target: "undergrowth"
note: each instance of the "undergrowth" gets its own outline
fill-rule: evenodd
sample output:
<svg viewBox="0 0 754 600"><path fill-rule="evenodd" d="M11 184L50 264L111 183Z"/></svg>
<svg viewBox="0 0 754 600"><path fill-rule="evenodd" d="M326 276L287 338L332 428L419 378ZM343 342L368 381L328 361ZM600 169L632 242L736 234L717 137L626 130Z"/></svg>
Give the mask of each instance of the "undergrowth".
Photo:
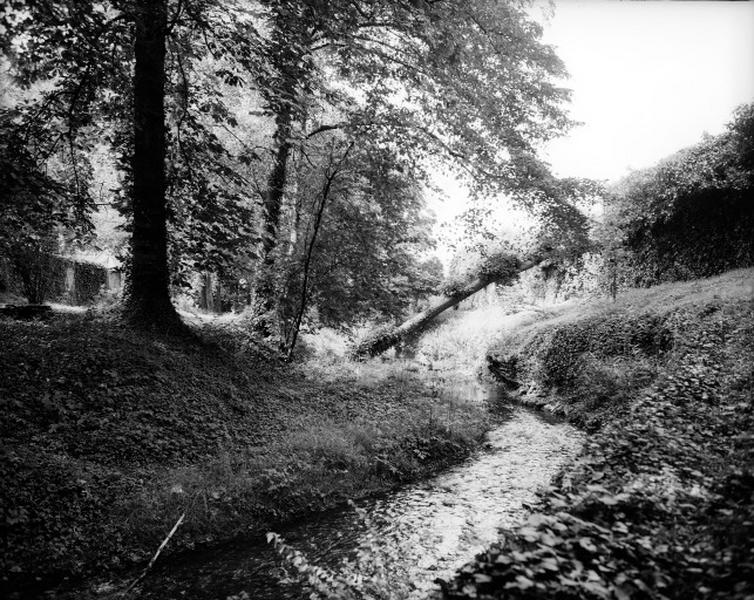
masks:
<svg viewBox="0 0 754 600"><path fill-rule="evenodd" d="M729 303L752 297L752 270L738 270L721 277L678 284L668 284L648 289L630 291L615 303L607 301L582 304L572 302L551 309L544 317L498 336L487 352L487 376L506 386L511 399L565 415L578 424L594 429L626 409L633 398L663 375L667 365L675 363L682 348L687 348L683 341L703 321L715 329L727 317L715 311Z"/></svg>
<svg viewBox="0 0 754 600"><path fill-rule="evenodd" d="M754 408L752 394L754 390L754 272L746 269L710 279L634 292L613 307L603 305L582 307L580 318L572 307L497 344L494 368L520 377L521 387L540 385L540 404L552 403L547 393L566 393L562 407L584 421L596 410L602 426L594 430L582 454L541 496L541 503L525 525L506 533L497 544L465 567L443 592L444 599L520 599L551 598L639 600L730 598L744 600L754 597ZM529 358L515 353L524 349L533 353ZM551 342L572 343L565 348Z"/></svg>
<svg viewBox="0 0 754 600"><path fill-rule="evenodd" d="M319 372L277 361L275 353L229 323L196 327L196 343L152 337L126 329L116 322L89 314L60 316L46 323L0 320L0 335L5 343L0 355L0 432L3 437L0 494L3 586L11 592L55 587L62 579L127 567L147 560L181 513L186 517L162 555L240 536L262 535L270 526L422 477L467 456L479 443L487 425L482 408L444 396L412 375L336 379L322 378Z"/></svg>

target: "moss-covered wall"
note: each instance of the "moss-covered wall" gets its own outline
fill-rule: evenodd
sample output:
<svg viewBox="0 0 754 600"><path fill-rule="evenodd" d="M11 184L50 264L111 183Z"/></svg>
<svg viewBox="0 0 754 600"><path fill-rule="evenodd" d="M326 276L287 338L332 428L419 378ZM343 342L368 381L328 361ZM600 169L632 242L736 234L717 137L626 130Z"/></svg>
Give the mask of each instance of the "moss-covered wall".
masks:
<svg viewBox="0 0 754 600"><path fill-rule="evenodd" d="M73 287L67 291L71 303L79 305L91 303L99 293L103 286L107 287L108 281L108 273L106 269L98 265L89 263L73 262L71 266L73 267Z"/></svg>
<svg viewBox="0 0 754 600"><path fill-rule="evenodd" d="M37 260L33 266L35 276L44 287L44 300L50 302L58 302L75 305L92 304L103 289L120 289L122 279L119 272L93 263L81 262L53 255L44 255L41 260ZM0 259L0 292L26 297L21 277L15 272L11 261Z"/></svg>

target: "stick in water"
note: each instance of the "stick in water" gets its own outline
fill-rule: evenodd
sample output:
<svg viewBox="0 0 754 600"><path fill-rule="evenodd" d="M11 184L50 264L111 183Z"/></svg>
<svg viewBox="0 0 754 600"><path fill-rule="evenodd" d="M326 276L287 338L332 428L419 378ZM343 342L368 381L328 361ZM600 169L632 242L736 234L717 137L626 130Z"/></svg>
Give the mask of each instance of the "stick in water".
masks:
<svg viewBox="0 0 754 600"><path fill-rule="evenodd" d="M178 519L171 530L162 542L154 555L144 570L128 587L123 593L124 596L128 594L147 574L154 564L162 551L183 521L185 517L185 512Z"/></svg>

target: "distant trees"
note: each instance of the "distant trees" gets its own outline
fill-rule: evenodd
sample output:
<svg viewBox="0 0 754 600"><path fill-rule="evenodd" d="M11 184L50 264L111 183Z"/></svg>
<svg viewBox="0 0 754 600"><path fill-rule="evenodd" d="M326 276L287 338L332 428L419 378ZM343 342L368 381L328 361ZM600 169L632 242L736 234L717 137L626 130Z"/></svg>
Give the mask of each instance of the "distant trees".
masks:
<svg viewBox="0 0 754 600"><path fill-rule="evenodd" d="M708 276L734 268L754 265L754 116L754 103L738 108L725 132L716 136L708 136L695 146L682 150L651 168L634 172L619 183L608 197L602 237L615 279L630 285L649 285L664 281L682 280Z"/></svg>
<svg viewBox="0 0 754 600"><path fill-rule="evenodd" d="M75 221L72 217L77 204L76 199L69 194L67 188L39 169L17 132L12 126L9 115L4 115L0 124L0 132L3 142L0 146L0 236L0 257L9 262L13 272L21 281L23 291L29 302L34 304L44 302L49 296L51 280L49 272L51 260L50 251L57 241L57 226L75 226Z"/></svg>

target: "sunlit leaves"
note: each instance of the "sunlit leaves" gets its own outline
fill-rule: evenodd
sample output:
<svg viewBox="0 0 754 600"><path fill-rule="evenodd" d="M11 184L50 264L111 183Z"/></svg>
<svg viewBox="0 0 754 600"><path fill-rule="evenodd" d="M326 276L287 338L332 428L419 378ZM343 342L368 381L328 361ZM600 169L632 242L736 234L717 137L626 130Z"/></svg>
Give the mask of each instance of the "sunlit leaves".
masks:
<svg viewBox="0 0 754 600"><path fill-rule="evenodd" d="M433 247L428 232L430 219L423 213L424 199L408 168L401 165L394 152L362 139L349 156L331 190L316 243L312 267L311 292L319 320L323 323L336 326L369 317L399 317L411 302L432 292L441 277L441 266L436 262L422 262L420 257ZM299 218L300 239L304 244L310 234L311 210L308 206L321 185L320 164L314 163L308 169L302 166L297 183L297 201L301 207ZM315 154L315 148L308 148L310 160L323 160L325 156Z"/></svg>

